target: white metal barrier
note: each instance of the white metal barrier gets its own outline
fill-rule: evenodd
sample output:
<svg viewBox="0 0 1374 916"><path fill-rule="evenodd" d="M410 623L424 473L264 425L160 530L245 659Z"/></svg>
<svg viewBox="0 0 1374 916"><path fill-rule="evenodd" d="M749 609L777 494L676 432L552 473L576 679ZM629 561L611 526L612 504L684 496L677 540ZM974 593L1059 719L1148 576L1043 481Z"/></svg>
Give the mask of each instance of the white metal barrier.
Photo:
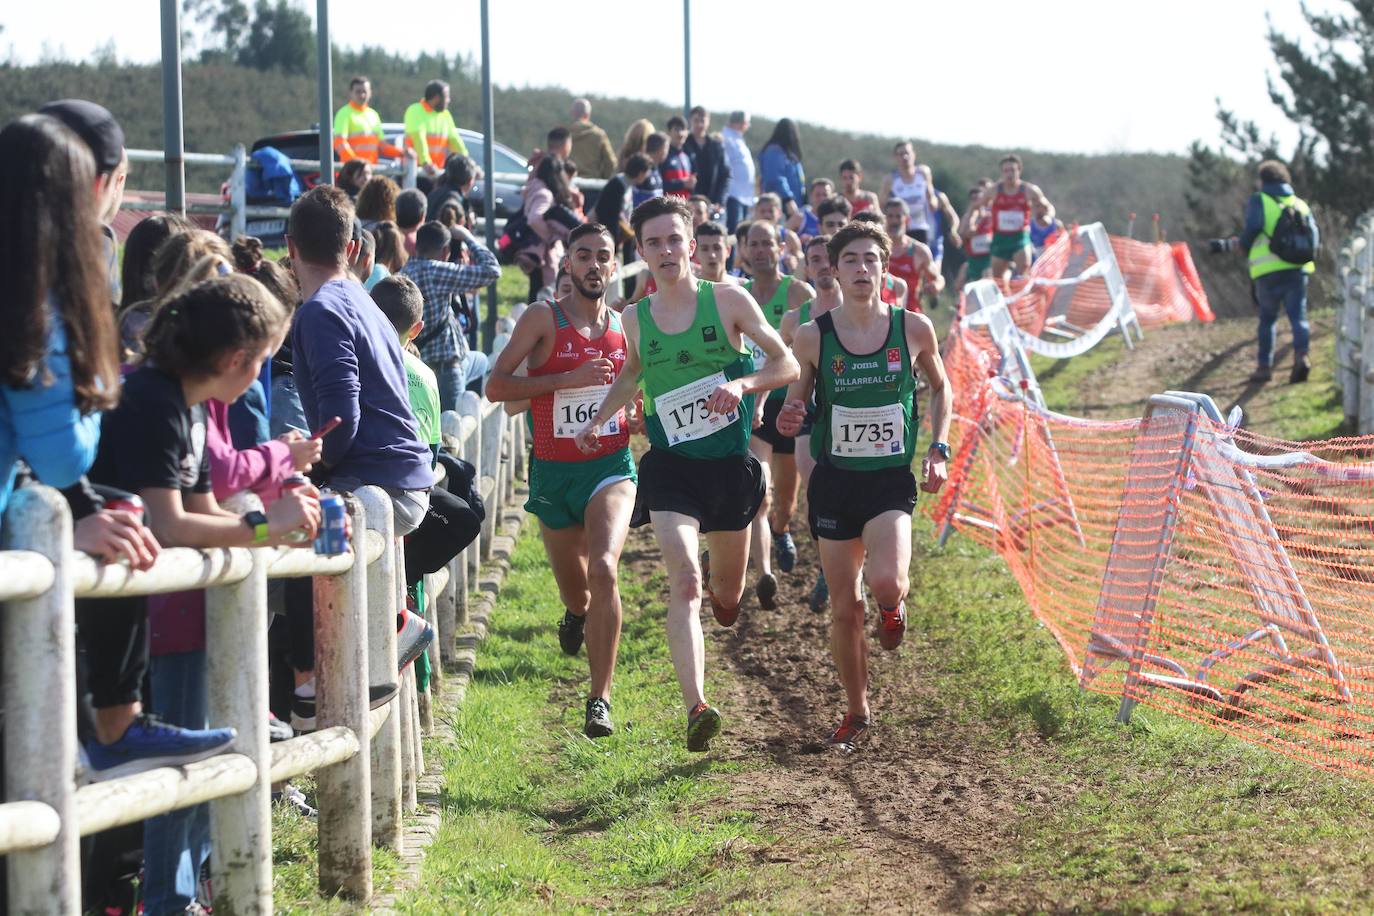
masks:
<svg viewBox="0 0 1374 916"><path fill-rule="evenodd" d="M364 487L346 501L355 534L351 553L323 557L306 548L165 549L147 572L97 562L72 548L72 522L65 500L54 490L36 485L16 492L5 515L0 563L0 625L3 635L5 801L0 806L0 849L8 868L8 913L80 913L79 837L201 803L211 803L214 906L224 913L272 914L270 784L313 771L317 776L320 893L367 901L372 895L372 846L402 849L402 816L416 807L416 781L424 769L421 741L428 701L417 694L413 665L402 676L398 699L369 712L369 685L396 679L395 612L405 601L402 543L394 537L390 500L378 487ZM74 599L149 595L189 589L206 589L208 719L214 727L235 727L238 736L229 750L202 762L78 786ZM451 659L481 556L490 556L496 520L513 494L512 457L524 449L524 427L494 404L473 396L443 418L446 451L481 464L478 479L489 517L478 540L425 583L438 633L431 660ZM267 580L314 576L318 732L274 744L267 737Z"/></svg>
<svg viewBox="0 0 1374 916"><path fill-rule="evenodd" d="M1347 423L1353 423L1360 435L1374 432L1374 210L1360 217L1342 244L1336 260L1341 297L1336 342L1337 383L1343 394L1343 412Z"/></svg>

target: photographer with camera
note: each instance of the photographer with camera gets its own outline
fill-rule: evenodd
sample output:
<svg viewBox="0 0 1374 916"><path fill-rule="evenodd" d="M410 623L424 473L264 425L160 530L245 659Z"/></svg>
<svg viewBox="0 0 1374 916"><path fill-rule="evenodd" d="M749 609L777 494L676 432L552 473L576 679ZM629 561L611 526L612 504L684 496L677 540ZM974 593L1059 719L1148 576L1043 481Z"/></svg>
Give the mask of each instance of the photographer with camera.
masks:
<svg viewBox="0 0 1374 916"><path fill-rule="evenodd" d="M1294 194L1289 171L1281 162L1266 160L1257 167L1259 190L1246 203L1244 230L1240 237L1211 241L1211 251L1216 252L1237 250L1247 252L1253 297L1259 311L1258 338L1258 367L1248 380L1261 384L1271 380L1277 320L1281 309L1286 312L1293 330L1294 359L1289 380L1291 384L1306 382L1310 372L1309 345L1310 335L1306 312L1308 277L1314 272L1319 233L1308 204Z"/></svg>

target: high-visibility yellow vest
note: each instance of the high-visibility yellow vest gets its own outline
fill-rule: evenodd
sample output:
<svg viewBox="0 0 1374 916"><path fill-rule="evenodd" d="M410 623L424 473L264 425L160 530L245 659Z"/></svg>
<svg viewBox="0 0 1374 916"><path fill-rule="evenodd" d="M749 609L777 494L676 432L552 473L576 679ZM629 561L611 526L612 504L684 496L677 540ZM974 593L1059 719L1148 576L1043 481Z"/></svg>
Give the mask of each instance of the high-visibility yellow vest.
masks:
<svg viewBox="0 0 1374 916"><path fill-rule="evenodd" d="M392 158L401 158L404 154L402 150L386 141L382 130L380 117L375 110L367 106L360 108L350 101L336 112L333 128L335 152L341 163L357 158L376 164L382 155Z"/></svg>
<svg viewBox="0 0 1374 916"><path fill-rule="evenodd" d="M1249 274L1252 279L1283 270L1301 270L1309 275L1315 272L1315 263L1311 261L1301 264L1286 262L1270 250L1270 241L1281 212L1291 204L1304 216L1310 215L1310 208L1304 201L1294 195L1277 198L1265 193L1260 194L1263 211L1263 231L1254 239L1249 252Z"/></svg>
<svg viewBox="0 0 1374 916"><path fill-rule="evenodd" d="M437 168L442 169L449 154L468 154L465 145L458 132L451 113L447 109L437 112L422 100L408 106L404 117L405 145L415 150L417 165L433 164Z"/></svg>

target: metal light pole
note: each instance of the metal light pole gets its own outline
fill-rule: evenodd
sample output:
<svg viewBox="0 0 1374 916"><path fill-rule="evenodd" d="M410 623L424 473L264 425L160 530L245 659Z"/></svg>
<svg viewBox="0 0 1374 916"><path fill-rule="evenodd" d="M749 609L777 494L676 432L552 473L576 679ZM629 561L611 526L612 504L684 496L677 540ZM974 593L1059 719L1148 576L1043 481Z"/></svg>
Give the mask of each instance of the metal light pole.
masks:
<svg viewBox="0 0 1374 916"><path fill-rule="evenodd" d="M161 0L162 81L163 85L165 191L165 209L185 216L185 185L180 46L180 0Z"/></svg>
<svg viewBox="0 0 1374 916"><path fill-rule="evenodd" d="M485 239L488 248L494 252L496 248L494 169L494 126L493 93L491 76L489 4L488 0L481 0L480 11L482 87L484 150L482 167L484 172L483 198ZM482 328L482 344L485 351L490 352L495 336L497 317L497 286L493 283L487 290L486 312Z"/></svg>
<svg viewBox="0 0 1374 916"><path fill-rule="evenodd" d="M318 183L329 184L333 182L332 82L332 64L330 52L330 35L328 17L328 0L317 0L317 48L319 87L319 149L320 171Z"/></svg>
<svg viewBox="0 0 1374 916"><path fill-rule="evenodd" d="M684 51L684 118L689 117L692 105L691 98L691 45L690 0L683 0L683 29Z"/></svg>

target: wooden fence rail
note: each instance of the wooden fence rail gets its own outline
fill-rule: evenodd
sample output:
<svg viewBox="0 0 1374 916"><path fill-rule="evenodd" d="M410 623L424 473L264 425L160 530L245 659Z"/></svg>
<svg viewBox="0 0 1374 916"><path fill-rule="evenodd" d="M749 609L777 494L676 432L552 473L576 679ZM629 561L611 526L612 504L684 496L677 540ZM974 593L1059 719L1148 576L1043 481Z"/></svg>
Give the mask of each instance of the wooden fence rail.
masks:
<svg viewBox="0 0 1374 916"><path fill-rule="evenodd" d="M80 913L79 837L201 803L211 803L214 908L220 914L273 913L270 784L307 773L317 774L320 892L366 902L372 895L372 846L402 850L402 817L416 806L416 779L423 770L421 737L430 728L429 691L420 694L410 665L395 700L369 712L368 685L396 680L395 612L405 604L404 559L385 492L365 486L346 500L355 535L349 554L320 557L307 548L165 549L147 572L99 562L72 549L72 521L65 501L56 491L36 485L16 491L4 516L0 550L0 629L3 634L4 802L0 804L0 853L6 857L10 914ZM210 725L237 729L236 742L225 752L198 763L81 785L78 761L74 599L146 595L206 589L207 681ZM426 583L430 620L440 633L431 651L436 686L467 616L467 596L495 530L493 522L512 497L511 458L525 449L525 427L491 403L471 393L442 420L445 450L478 466L478 479L489 517L478 539ZM318 731L275 744L268 739L268 579L304 576L314 577Z"/></svg>

